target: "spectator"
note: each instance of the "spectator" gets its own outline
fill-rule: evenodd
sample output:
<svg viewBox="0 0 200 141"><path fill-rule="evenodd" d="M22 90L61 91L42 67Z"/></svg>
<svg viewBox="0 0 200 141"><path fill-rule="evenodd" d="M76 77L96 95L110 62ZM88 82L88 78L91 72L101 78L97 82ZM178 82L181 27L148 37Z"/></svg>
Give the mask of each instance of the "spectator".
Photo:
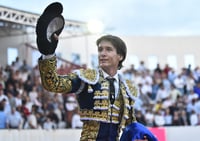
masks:
<svg viewBox="0 0 200 141"><path fill-rule="evenodd" d="M171 83L167 77L166 73L164 72L162 72L161 75L162 83L165 89L169 92L171 89Z"/></svg>
<svg viewBox="0 0 200 141"><path fill-rule="evenodd" d="M160 110L155 113L154 122L156 127L160 127L165 125L165 120L164 115L163 115L161 110Z"/></svg>
<svg viewBox="0 0 200 141"><path fill-rule="evenodd" d="M171 87L171 91L170 89L169 94L174 104L177 100L177 98L181 96L182 95L180 91L177 89L176 89L175 85L172 84Z"/></svg>
<svg viewBox="0 0 200 141"><path fill-rule="evenodd" d="M154 79L153 78L152 91L152 97L151 98L154 102L156 97L159 87L160 87L160 82L158 82Z"/></svg>
<svg viewBox="0 0 200 141"><path fill-rule="evenodd" d="M198 115L193 109L190 116L190 123L193 127L194 126L198 125L199 119L198 120Z"/></svg>
<svg viewBox="0 0 200 141"><path fill-rule="evenodd" d="M160 65L159 62L156 66L155 70L154 68L154 73L156 73L160 75L161 75L162 71L161 67L160 69Z"/></svg>
<svg viewBox="0 0 200 141"><path fill-rule="evenodd" d="M195 103L194 108L196 113L200 115L200 98L198 98Z"/></svg>
<svg viewBox="0 0 200 141"><path fill-rule="evenodd" d="M0 101L3 101L1 100L6 99L8 102L8 98L4 93L4 89L2 84L0 84Z"/></svg>
<svg viewBox="0 0 200 141"><path fill-rule="evenodd" d="M37 88L34 84L32 87L32 89L29 93L30 101L35 104L36 101L38 96Z"/></svg>
<svg viewBox="0 0 200 141"><path fill-rule="evenodd" d="M59 121L58 124L58 128L66 128L66 124L65 120L66 114L64 107L64 104L63 103L59 103L58 105L59 106L55 108L54 112L57 116Z"/></svg>
<svg viewBox="0 0 200 141"><path fill-rule="evenodd" d="M67 124L67 128L71 128L72 127L71 122L72 124L72 118L74 113L76 113L77 105L78 107L76 100L74 96L70 95L71 96L67 97L67 100L65 104L66 112L66 118Z"/></svg>
<svg viewBox="0 0 200 141"><path fill-rule="evenodd" d="M6 77L5 73L2 69L2 66L0 69L0 84L1 84L4 89L5 87L5 83Z"/></svg>
<svg viewBox="0 0 200 141"><path fill-rule="evenodd" d="M198 81L194 87L194 93L198 94L199 99L200 97L200 80L199 83Z"/></svg>
<svg viewBox="0 0 200 141"><path fill-rule="evenodd" d="M164 112L165 126L172 126L172 118L173 118L170 112L170 109L168 108L166 108Z"/></svg>
<svg viewBox="0 0 200 141"><path fill-rule="evenodd" d="M31 72L32 69L30 65L28 65L26 60L24 59L22 64L20 68L20 71L24 72L23 71L30 73L28 72Z"/></svg>
<svg viewBox="0 0 200 141"><path fill-rule="evenodd" d="M143 123L141 124L146 125L146 121L144 116L141 111L135 111L135 115L138 122Z"/></svg>
<svg viewBox="0 0 200 141"><path fill-rule="evenodd" d="M189 125L189 120L185 109L180 111L180 115L181 125L185 126Z"/></svg>
<svg viewBox="0 0 200 141"><path fill-rule="evenodd" d="M190 103L191 103L194 98L194 100L198 99L198 94L195 93L194 90L190 90L190 91L187 97L187 102Z"/></svg>
<svg viewBox="0 0 200 141"><path fill-rule="evenodd" d="M24 128L27 129L37 129L38 127L37 117L36 116L37 108L34 104L32 107L32 110L30 114L29 115L28 114L27 121Z"/></svg>
<svg viewBox="0 0 200 141"><path fill-rule="evenodd" d="M165 89L163 84L161 83L156 95L156 101L164 101L168 96L169 98L169 94L167 90Z"/></svg>
<svg viewBox="0 0 200 141"><path fill-rule="evenodd" d="M17 56L14 62L14 68L15 66L16 70L19 70L22 65L22 63L19 57L20 56Z"/></svg>
<svg viewBox="0 0 200 141"><path fill-rule="evenodd" d="M47 117L43 125L43 129L49 130L56 129L56 125L55 122L54 122L49 118L51 117Z"/></svg>
<svg viewBox="0 0 200 141"><path fill-rule="evenodd" d="M3 103L4 107L4 112L7 114L11 111L11 107L9 102L8 99L4 98L4 99L0 101Z"/></svg>
<svg viewBox="0 0 200 141"><path fill-rule="evenodd" d="M23 119L22 128L24 128L26 123L27 123L28 116L29 116L31 111L29 111L29 110L26 106L26 100L22 100L22 105L23 106L19 107L19 110Z"/></svg>
<svg viewBox="0 0 200 141"><path fill-rule="evenodd" d="M168 64L165 64L165 66L163 70L163 71L166 75L168 78L168 74L171 69Z"/></svg>
<svg viewBox="0 0 200 141"><path fill-rule="evenodd" d="M186 85L185 84L186 88L186 94L189 94L192 90L193 92L194 85L195 87L195 80L191 72L186 78L186 83L185 81Z"/></svg>
<svg viewBox="0 0 200 141"><path fill-rule="evenodd" d="M153 110L147 109L145 115L144 113L146 124L147 126L152 127L154 126L154 113L151 111Z"/></svg>
<svg viewBox="0 0 200 141"><path fill-rule="evenodd" d="M177 76L177 75L174 69L172 68L168 73L168 78L172 85L173 83L174 85L174 81Z"/></svg>
<svg viewBox="0 0 200 141"><path fill-rule="evenodd" d="M55 113L54 111L54 107L52 106L50 109L48 114L47 117L50 118L51 121L56 125L55 128L59 128L58 127L59 120L58 117Z"/></svg>
<svg viewBox="0 0 200 141"><path fill-rule="evenodd" d="M147 68L146 69L145 62L143 60L142 61L141 60L138 68L137 71L140 72L145 72Z"/></svg>
<svg viewBox="0 0 200 141"><path fill-rule="evenodd" d="M18 91L17 90L15 99L16 107L18 107L22 106L22 98Z"/></svg>
<svg viewBox="0 0 200 141"><path fill-rule="evenodd" d="M171 98L169 97L171 96L167 97L164 101L163 99L162 106L163 107L161 108L166 109L174 104L173 103L173 102Z"/></svg>
<svg viewBox="0 0 200 141"><path fill-rule="evenodd" d="M177 89L182 93L180 94L184 94L184 86L185 84L184 79L183 79L181 74L180 74L174 79L173 83Z"/></svg>
<svg viewBox="0 0 200 141"><path fill-rule="evenodd" d="M6 129L6 125L7 117L6 113L4 111L4 104L1 100L0 103L0 129Z"/></svg>
<svg viewBox="0 0 200 141"><path fill-rule="evenodd" d="M15 107L14 107L10 110L12 111L8 114L7 119L7 128L12 129L21 129L22 127L23 120L21 115L18 111L17 112Z"/></svg>
<svg viewBox="0 0 200 141"><path fill-rule="evenodd" d="M151 99L152 95L152 88L151 84L147 81L142 85L141 90L142 94L143 94L149 98L147 99Z"/></svg>
<svg viewBox="0 0 200 141"><path fill-rule="evenodd" d="M78 129L83 127L83 123L80 118L79 111L78 113L78 108L76 108L76 112L73 114L72 119L72 123L71 124L73 129Z"/></svg>
<svg viewBox="0 0 200 141"><path fill-rule="evenodd" d="M200 81L200 67L198 66L194 69L193 74L193 76L195 80L196 83Z"/></svg>
<svg viewBox="0 0 200 141"><path fill-rule="evenodd" d="M187 113L191 114L193 112L191 111L195 111L195 104L196 100L194 99L189 103L188 103L186 107Z"/></svg>
<svg viewBox="0 0 200 141"><path fill-rule="evenodd" d="M181 120L179 115L179 111L174 111L172 123L173 126L181 126L182 125Z"/></svg>
<svg viewBox="0 0 200 141"><path fill-rule="evenodd" d="M16 102L15 98L11 92L9 91L7 91L7 95L9 103L11 107L11 108L16 107Z"/></svg>
<svg viewBox="0 0 200 141"><path fill-rule="evenodd" d="M141 85L140 84L142 85L143 84L143 80L140 72L136 72L135 75L134 83L137 85Z"/></svg>

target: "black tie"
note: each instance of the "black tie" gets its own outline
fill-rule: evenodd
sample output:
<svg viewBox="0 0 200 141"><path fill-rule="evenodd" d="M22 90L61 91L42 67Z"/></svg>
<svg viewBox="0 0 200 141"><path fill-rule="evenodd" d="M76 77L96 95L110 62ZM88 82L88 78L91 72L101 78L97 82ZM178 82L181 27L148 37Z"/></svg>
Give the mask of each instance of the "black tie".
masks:
<svg viewBox="0 0 200 141"><path fill-rule="evenodd" d="M115 78L107 78L108 82L109 81L110 95L110 100L111 104L114 104L115 98L115 89L114 84Z"/></svg>

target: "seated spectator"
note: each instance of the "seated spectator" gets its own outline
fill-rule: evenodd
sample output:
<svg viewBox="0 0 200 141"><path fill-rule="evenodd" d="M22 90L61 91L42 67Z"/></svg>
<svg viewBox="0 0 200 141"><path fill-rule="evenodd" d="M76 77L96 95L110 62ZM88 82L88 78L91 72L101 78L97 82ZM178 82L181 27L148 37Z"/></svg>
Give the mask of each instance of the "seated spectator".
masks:
<svg viewBox="0 0 200 141"><path fill-rule="evenodd" d="M171 89L169 93L171 98L173 102L174 103L175 103L178 97L182 95L180 91L177 89L176 89L175 85L172 84L171 87Z"/></svg>
<svg viewBox="0 0 200 141"><path fill-rule="evenodd" d="M1 100L0 103L0 129L6 129L6 125L7 117L6 113L4 111L4 104Z"/></svg>
<svg viewBox="0 0 200 141"><path fill-rule="evenodd" d="M195 112L200 115L200 98L198 98L195 103L194 108L195 108Z"/></svg>
<svg viewBox="0 0 200 141"><path fill-rule="evenodd" d="M48 117L47 117L43 125L43 129L49 130L56 129L56 125L54 121L53 123L52 120Z"/></svg>
<svg viewBox="0 0 200 141"><path fill-rule="evenodd" d="M74 115L73 113L72 119L72 123L71 124L73 129L76 129L74 128L78 129L83 127L83 123L80 119L80 114L79 116L78 110L75 111L77 111Z"/></svg>
<svg viewBox="0 0 200 141"><path fill-rule="evenodd" d="M173 102L171 98L169 97L167 97L162 103L162 107L163 109L167 109L169 107L173 105Z"/></svg>
<svg viewBox="0 0 200 141"><path fill-rule="evenodd" d="M160 127L165 125L165 120L164 115L163 115L161 110L160 110L155 113L154 122L156 127Z"/></svg>
<svg viewBox="0 0 200 141"><path fill-rule="evenodd" d="M196 86L195 84L193 91L194 89L194 93L197 93L199 98L200 98L200 80L199 82L197 82Z"/></svg>
<svg viewBox="0 0 200 141"><path fill-rule="evenodd" d="M172 124L172 118L173 118L170 112L170 109L168 108L166 108L164 112L165 125L163 126L171 126Z"/></svg>
<svg viewBox="0 0 200 141"><path fill-rule="evenodd" d="M36 115L37 109L37 108L34 104L32 107L32 111L31 112L27 118L27 121L24 128L27 129L38 129L38 124Z"/></svg>
<svg viewBox="0 0 200 141"><path fill-rule="evenodd" d="M189 120L190 118L190 123L193 127L194 126L198 125L199 119L198 120L198 115L193 109L191 113Z"/></svg>
<svg viewBox="0 0 200 141"><path fill-rule="evenodd" d="M135 116L138 122L143 123L141 124L146 125L146 121L144 116L141 111L135 111Z"/></svg>
<svg viewBox="0 0 200 141"><path fill-rule="evenodd" d="M175 126L181 126L182 125L179 113L179 111L174 111L172 122L172 125Z"/></svg>
<svg viewBox="0 0 200 141"><path fill-rule="evenodd" d="M72 117L74 113L76 113L77 104L76 100L73 95L71 95L67 97L67 100L65 104L66 114L67 128L71 128L72 127L71 122L72 124Z"/></svg>
<svg viewBox="0 0 200 141"><path fill-rule="evenodd" d="M22 124L23 120L21 115L18 111L17 112L15 107L14 107L10 110L12 111L8 114L7 121L7 128L12 129L21 129L22 128Z"/></svg>
<svg viewBox="0 0 200 141"><path fill-rule="evenodd" d="M191 103L193 99L198 99L198 94L193 91L195 90L191 90L189 93L189 95L187 97L187 102L190 103Z"/></svg>
<svg viewBox="0 0 200 141"><path fill-rule="evenodd" d="M145 116L146 125L150 127L153 127L154 125L154 112L153 114L152 110L148 109L145 114L144 116Z"/></svg>

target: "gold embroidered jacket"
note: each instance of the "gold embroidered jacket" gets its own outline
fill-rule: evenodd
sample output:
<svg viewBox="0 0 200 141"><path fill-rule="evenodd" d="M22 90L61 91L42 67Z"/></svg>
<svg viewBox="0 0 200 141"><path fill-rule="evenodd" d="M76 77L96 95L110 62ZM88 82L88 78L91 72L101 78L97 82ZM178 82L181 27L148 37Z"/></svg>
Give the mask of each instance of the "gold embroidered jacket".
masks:
<svg viewBox="0 0 200 141"><path fill-rule="evenodd" d="M120 82L119 87L119 95L116 99L113 105L110 104L109 97L109 92L108 81L103 78L103 74L100 69L95 70L93 69L85 69L87 70L80 69L66 75L58 75L56 71L56 56L49 59L39 60L39 68L41 76L42 86L49 91L61 93L76 93L80 109L80 113L81 119L84 123L81 138L82 141L91 139L92 140L96 140L99 135L100 123L109 123L111 122L117 125L118 134L117 137L119 136L120 129L124 127L132 122L136 121L134 114L134 110L133 108L134 102L137 96L137 92L136 88L132 85L130 81L125 80L124 81L120 75L119 78ZM100 132L103 133L103 131Z"/></svg>

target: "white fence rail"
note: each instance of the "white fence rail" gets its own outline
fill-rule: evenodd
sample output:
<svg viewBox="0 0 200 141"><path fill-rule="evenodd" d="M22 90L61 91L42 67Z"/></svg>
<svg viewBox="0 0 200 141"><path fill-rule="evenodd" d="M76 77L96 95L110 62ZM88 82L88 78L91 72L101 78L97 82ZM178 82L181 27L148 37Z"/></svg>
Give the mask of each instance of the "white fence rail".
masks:
<svg viewBox="0 0 200 141"><path fill-rule="evenodd" d="M79 141L81 130L77 129L66 129L64 130L49 130L51 131L43 130L0 130L0 141ZM200 127L200 126L193 127L189 126L187 127L166 127L165 129L166 137L166 141L190 141L188 140L195 141L199 141Z"/></svg>

